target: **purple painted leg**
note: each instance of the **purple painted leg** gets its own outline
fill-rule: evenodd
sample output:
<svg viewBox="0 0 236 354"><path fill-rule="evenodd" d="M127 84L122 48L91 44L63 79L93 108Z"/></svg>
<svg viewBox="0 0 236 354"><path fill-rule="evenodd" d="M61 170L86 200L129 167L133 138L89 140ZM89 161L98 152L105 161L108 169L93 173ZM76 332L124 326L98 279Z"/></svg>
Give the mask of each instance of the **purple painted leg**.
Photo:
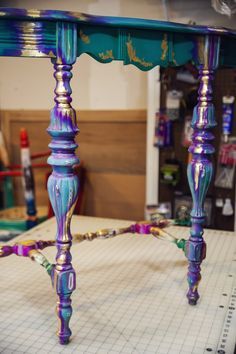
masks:
<svg viewBox="0 0 236 354"><path fill-rule="evenodd" d="M78 180L73 171L73 165L79 161L74 152L77 147L74 139L78 131L76 123L76 115L74 110L71 106L71 96L70 80L72 76L71 70L72 66L76 59L76 26L71 23L67 23L57 22L57 57L54 63L56 84L55 95L55 106L51 112L51 121L48 132L52 138L49 148L53 151L47 162L52 165L53 171L48 182L48 190L50 199L57 221L57 233L56 238L57 252L53 283L58 295L57 312L59 323L58 335L61 344L67 344L71 335L71 331L69 327L69 323L72 313L71 301L70 297L75 287L75 272L71 263L71 255L70 250L72 237L70 230L70 222L77 199L78 191Z"/></svg>
<svg viewBox="0 0 236 354"><path fill-rule="evenodd" d="M194 130L192 138L192 144L189 149L189 152L192 153L192 160L188 166L188 179L191 191L193 202L193 207L191 213L191 219L192 225L190 233L190 237L186 244L185 252L189 262L188 275L189 290L187 294L189 304L195 305L199 298L198 289L198 285L201 279L200 268L201 263L206 255L206 245L203 238L203 224L205 219L204 204L205 198L213 173L213 167L209 156L214 153L214 149L210 141L215 137L209 130L216 125L214 107L212 101L212 89L211 84L213 77L213 73L218 64L219 46L219 37L207 36L204 39L199 37L197 45L197 59L199 70L199 76L200 82L198 103L193 112L192 126Z"/></svg>

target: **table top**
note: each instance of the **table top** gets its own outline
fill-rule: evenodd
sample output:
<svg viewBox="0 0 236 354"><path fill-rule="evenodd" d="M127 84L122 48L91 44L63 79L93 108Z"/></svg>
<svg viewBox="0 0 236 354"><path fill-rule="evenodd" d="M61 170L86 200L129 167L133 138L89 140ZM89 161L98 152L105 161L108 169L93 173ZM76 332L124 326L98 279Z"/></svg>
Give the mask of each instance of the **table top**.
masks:
<svg viewBox="0 0 236 354"><path fill-rule="evenodd" d="M148 71L157 65L164 67L171 66L181 66L191 61L197 65L201 65L204 60L205 51L208 46L207 41L213 38L219 49L219 60L217 51L216 66L227 67L236 67L236 50L231 50L236 47L236 31L219 27L188 25L154 20L118 17L98 16L64 11L46 10L30 10L14 8L0 8L0 56L12 56L58 58L63 47L64 52L71 53L67 56L72 64L81 54L85 53L102 63L108 63L114 60L121 60L125 65L131 64L144 71Z"/></svg>
<svg viewBox="0 0 236 354"><path fill-rule="evenodd" d="M55 312L56 295L51 287L49 278L44 269L29 260L14 256L1 259L0 306L0 353L81 353L113 354L118 353L199 354L208 353L211 348L213 354L222 349L228 354L233 354L236 336L236 233L211 230L205 230L205 238L208 246L207 257L202 264L202 278L199 287L201 297L196 307L189 306L186 299L187 283L186 279L187 261L183 253L172 244L158 240L149 235L127 235L105 240L98 240L73 245L72 250L73 263L77 276L77 288L72 294L73 314L71 321L72 339L68 346L60 346L56 336L57 320ZM72 232L86 232L108 227L120 227L130 225L129 221L82 217L74 217L72 221ZM55 219L51 219L17 238L19 239L54 239L56 227ZM172 227L171 231L177 237L188 238L189 228ZM56 252L53 247L44 250L45 255L53 262Z"/></svg>
<svg viewBox="0 0 236 354"><path fill-rule="evenodd" d="M67 21L82 24L99 25L115 27L151 29L156 30L172 31L184 33L206 34L229 35L236 36L236 31L221 27L205 26L191 25L178 23L167 21L154 20L135 18L105 16L99 16L76 12L53 10L24 9L16 8L0 8L0 18L34 20L39 20L41 19L51 21Z"/></svg>

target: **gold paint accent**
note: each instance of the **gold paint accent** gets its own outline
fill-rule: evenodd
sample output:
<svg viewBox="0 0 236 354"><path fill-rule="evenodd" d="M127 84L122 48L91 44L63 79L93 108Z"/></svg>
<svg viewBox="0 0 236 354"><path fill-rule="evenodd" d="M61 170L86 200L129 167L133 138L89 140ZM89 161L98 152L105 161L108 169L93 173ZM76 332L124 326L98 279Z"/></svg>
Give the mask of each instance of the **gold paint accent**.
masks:
<svg viewBox="0 0 236 354"><path fill-rule="evenodd" d="M38 46L37 32L38 32L37 28L38 28L37 24L33 22L22 22L19 26L19 31L21 32L21 36L20 41L23 42L21 53L21 56L27 56L40 57L44 57L47 55L41 51L39 51Z"/></svg>
<svg viewBox="0 0 236 354"><path fill-rule="evenodd" d="M27 11L27 15L32 16L30 17L39 18L41 15L41 10L34 9L30 9L28 10Z"/></svg>
<svg viewBox="0 0 236 354"><path fill-rule="evenodd" d="M25 241L20 241L16 243L16 245L31 246L35 245L36 241L34 240L23 240Z"/></svg>
<svg viewBox="0 0 236 354"><path fill-rule="evenodd" d="M201 168L201 164L200 163L196 163L195 166L194 178L195 186L195 192L198 188L199 184L199 177Z"/></svg>
<svg viewBox="0 0 236 354"><path fill-rule="evenodd" d="M201 279L200 280L196 282L196 283L193 287L192 291L195 292L197 291L199 284L199 283Z"/></svg>
<svg viewBox="0 0 236 354"><path fill-rule="evenodd" d="M110 59L114 59L113 52L112 50L106 50L106 52L99 53L99 57L104 60Z"/></svg>
<svg viewBox="0 0 236 354"><path fill-rule="evenodd" d="M35 31L36 25L36 24L32 22L26 23L28 22L23 22L21 26L20 24L20 29L23 35L22 34L22 38L24 45L24 49L22 50L28 50L37 49L37 39Z"/></svg>
<svg viewBox="0 0 236 354"><path fill-rule="evenodd" d="M74 112L69 101L69 97L68 93L70 88L70 81L71 77L70 70L66 71L64 68L63 64L59 64L61 58L57 58L57 67L54 76L56 79L56 87L54 91L56 95L55 100L59 105L59 107L63 109L62 114L73 121L73 118ZM68 75L64 77L64 76L65 71Z"/></svg>
<svg viewBox="0 0 236 354"><path fill-rule="evenodd" d="M84 43L89 44L90 43L90 39L88 35L87 35L81 30L80 29L79 35L81 39Z"/></svg>
<svg viewBox="0 0 236 354"><path fill-rule="evenodd" d="M67 262L68 252L70 255L70 249L71 245L70 242L64 242L64 238L63 241L61 241L65 243L61 243L58 249L58 253L56 257L56 264L55 268L57 271L61 271L64 270L64 266L66 265L66 266L70 265Z"/></svg>
<svg viewBox="0 0 236 354"><path fill-rule="evenodd" d="M198 60L200 64L202 64L204 69L208 69L209 55L209 49L206 42L206 37L204 36L198 36L197 39L197 50Z"/></svg>
<svg viewBox="0 0 236 354"><path fill-rule="evenodd" d="M196 138L195 136L195 140L198 142L204 142L204 138L201 136L197 136Z"/></svg>
<svg viewBox="0 0 236 354"><path fill-rule="evenodd" d="M154 226L150 228L150 233L156 238L161 240L168 241L175 243L176 243L177 239L177 238L168 232L159 227L155 226Z"/></svg>
<svg viewBox="0 0 236 354"><path fill-rule="evenodd" d="M197 154L201 154L203 151L203 149L200 145L199 147L195 147L194 149L194 153Z"/></svg>
<svg viewBox="0 0 236 354"><path fill-rule="evenodd" d="M172 51L172 61L177 67L178 65L178 64L175 58L175 53L173 49Z"/></svg>
<svg viewBox="0 0 236 354"><path fill-rule="evenodd" d="M69 238L68 231L70 230L70 226L71 218L72 218L74 209L76 205L77 201L78 198L76 198L75 202L72 204L66 215L66 217L64 229L63 242L68 242L72 239Z"/></svg>
<svg viewBox="0 0 236 354"><path fill-rule="evenodd" d="M34 22L29 22L23 21L25 22L21 22L18 26L20 27L18 28L21 28L23 33L25 34L29 34L34 33L35 27L37 30L38 25Z"/></svg>
<svg viewBox="0 0 236 354"><path fill-rule="evenodd" d="M149 67L153 66L153 63L145 61L144 59L140 59L140 58L136 56L136 51L134 47L133 46L131 38L129 33L128 41L126 42L128 54L130 61L132 61L140 64L145 67Z"/></svg>
<svg viewBox="0 0 236 354"><path fill-rule="evenodd" d="M60 266L64 266L62 265L66 264L67 254L64 250L62 254L61 252L59 257L57 257L57 268L58 270L58 265ZM60 269L64 269L62 268L60 267ZM69 247L68 250L69 252Z"/></svg>
<svg viewBox="0 0 236 354"><path fill-rule="evenodd" d="M197 288L198 290L198 285L195 285L192 290L194 292L196 292Z"/></svg>
<svg viewBox="0 0 236 354"><path fill-rule="evenodd" d="M30 56L35 57L47 57L47 55L44 55L46 54L40 51L35 50L37 49L22 49L21 51L21 55L19 56L32 57Z"/></svg>
<svg viewBox="0 0 236 354"><path fill-rule="evenodd" d="M162 39L161 46L162 51L161 60L164 61L166 60L166 58L168 50L168 39L167 34L164 34L163 41Z"/></svg>
<svg viewBox="0 0 236 354"><path fill-rule="evenodd" d="M46 270L49 265L50 267L50 264L48 260L42 253L37 250L32 250L30 251L29 252L29 257L34 261L45 268Z"/></svg>
<svg viewBox="0 0 236 354"><path fill-rule="evenodd" d="M75 12L71 11L73 12L69 12L69 16L70 15L76 18L77 19L85 21L88 21L91 16L87 16L87 15L83 13Z"/></svg>
<svg viewBox="0 0 236 354"><path fill-rule="evenodd" d="M112 238L125 233L129 233L130 231L130 227L125 227L121 228L113 229L114 228L103 229L93 232L88 232L84 234L74 234L73 236L73 240L77 242L88 241L92 241L95 239L103 239Z"/></svg>
<svg viewBox="0 0 236 354"><path fill-rule="evenodd" d="M51 57L55 57L55 55L52 50L50 52L49 50L48 56Z"/></svg>

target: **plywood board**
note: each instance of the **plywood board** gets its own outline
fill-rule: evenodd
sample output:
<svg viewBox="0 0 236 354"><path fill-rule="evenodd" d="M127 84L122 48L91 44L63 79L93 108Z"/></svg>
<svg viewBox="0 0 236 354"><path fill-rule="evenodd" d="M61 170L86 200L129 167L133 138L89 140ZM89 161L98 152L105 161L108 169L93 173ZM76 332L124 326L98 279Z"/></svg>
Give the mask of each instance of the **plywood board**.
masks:
<svg viewBox="0 0 236 354"><path fill-rule="evenodd" d="M122 218L130 218L125 215L129 209L131 219L142 217L145 203L144 186L146 158L146 112L142 110L128 110L126 111L82 111L78 113L78 123L80 130L77 140L79 147L77 152L87 171L88 183L85 191L87 203L85 205L84 214L89 215L108 216ZM10 153L12 163L20 163L19 140L19 132L22 126L27 129L30 139L31 152L36 153L43 151L47 151L50 138L46 131L49 123L49 111L0 111L2 127ZM36 198L38 205L47 205L48 199L45 184L45 174L51 170L51 169L35 170L36 192ZM21 181L18 177L15 181L15 191L17 204L24 205ZM101 184L110 186L108 200L106 192L100 194ZM100 179L103 173L114 176L114 185L112 186L113 177L106 177L108 180ZM46 158L37 160L37 162L46 162ZM96 181L96 172L98 177Z"/></svg>

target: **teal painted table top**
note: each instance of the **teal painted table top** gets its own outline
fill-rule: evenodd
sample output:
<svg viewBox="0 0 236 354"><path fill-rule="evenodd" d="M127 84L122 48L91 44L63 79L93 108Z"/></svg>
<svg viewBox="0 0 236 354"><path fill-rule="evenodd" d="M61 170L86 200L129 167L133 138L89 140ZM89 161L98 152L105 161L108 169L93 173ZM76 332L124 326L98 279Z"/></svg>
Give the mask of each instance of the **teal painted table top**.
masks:
<svg viewBox="0 0 236 354"><path fill-rule="evenodd" d="M231 49L236 47L236 31L219 27L197 26L143 19L97 16L80 13L61 11L0 8L0 56L49 57L53 58L57 56L56 42L58 22L73 23L77 28L77 58L85 52L100 62L105 63L115 60L120 60L127 64L132 64L145 71L151 69L157 65L165 66L181 66L190 60L197 64L201 62L204 55L203 46L205 36L219 36L221 41L219 60L219 66L236 67L236 52Z"/></svg>

